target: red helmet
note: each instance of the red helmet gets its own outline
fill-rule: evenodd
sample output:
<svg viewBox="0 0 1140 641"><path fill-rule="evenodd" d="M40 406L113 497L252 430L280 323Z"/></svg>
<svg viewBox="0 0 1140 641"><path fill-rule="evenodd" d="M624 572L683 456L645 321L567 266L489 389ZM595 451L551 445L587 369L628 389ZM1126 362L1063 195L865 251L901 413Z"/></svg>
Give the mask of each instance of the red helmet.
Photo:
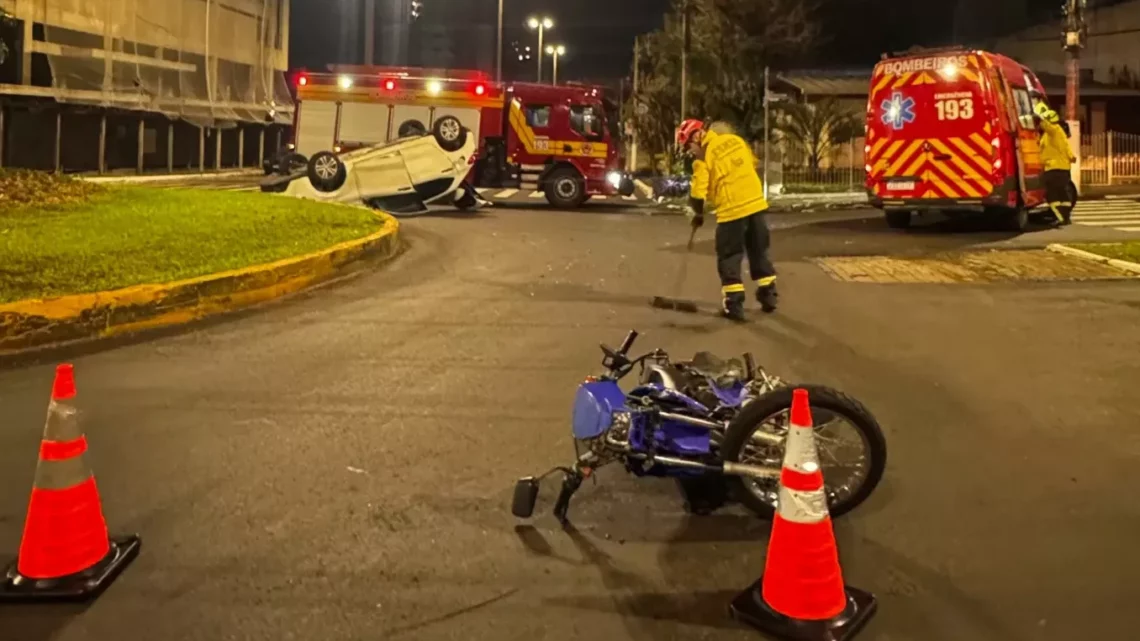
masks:
<svg viewBox="0 0 1140 641"><path fill-rule="evenodd" d="M700 120L696 119L686 119L680 124L675 133L675 141L678 146L683 146L687 144L695 133L703 129L705 124Z"/></svg>

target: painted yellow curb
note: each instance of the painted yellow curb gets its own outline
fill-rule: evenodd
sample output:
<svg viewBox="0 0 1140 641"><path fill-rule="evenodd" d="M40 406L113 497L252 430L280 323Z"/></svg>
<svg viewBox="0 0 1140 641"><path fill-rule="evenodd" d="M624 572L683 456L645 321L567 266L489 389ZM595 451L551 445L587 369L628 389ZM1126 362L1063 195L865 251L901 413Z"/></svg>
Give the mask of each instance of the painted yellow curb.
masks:
<svg viewBox="0 0 1140 641"><path fill-rule="evenodd" d="M0 356L51 345L109 337L131 332L185 323L236 310L292 294L335 277L348 265L365 258L385 260L396 255L400 249L398 220L388 214L379 214L384 222L380 230L366 237L342 243L317 252L260 265L163 284L138 285L116 290L46 299L30 299L0 305Z"/></svg>

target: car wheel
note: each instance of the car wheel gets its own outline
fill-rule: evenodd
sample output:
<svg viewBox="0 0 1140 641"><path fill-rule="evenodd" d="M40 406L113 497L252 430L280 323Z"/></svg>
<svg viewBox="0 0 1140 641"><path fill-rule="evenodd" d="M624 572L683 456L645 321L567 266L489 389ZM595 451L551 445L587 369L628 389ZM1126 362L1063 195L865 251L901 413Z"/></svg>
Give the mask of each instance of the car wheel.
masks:
<svg viewBox="0 0 1140 641"><path fill-rule="evenodd" d="M400 125L397 132L399 138L411 137L412 136L424 135L427 133L427 129L421 121L412 119L414 120L407 120Z"/></svg>
<svg viewBox="0 0 1140 641"><path fill-rule="evenodd" d="M890 228L897 229L905 229L910 227L912 220L912 212L905 210L887 210L885 214L887 224Z"/></svg>
<svg viewBox="0 0 1140 641"><path fill-rule="evenodd" d="M278 173L285 176L290 176L299 171L303 170L308 166L309 160L302 154L294 152L290 152L282 157L278 164L277 169Z"/></svg>
<svg viewBox="0 0 1140 641"><path fill-rule="evenodd" d="M323 151L313 155L309 161L307 171L310 182L318 191L327 192L335 191L345 184L347 173L343 162L333 152Z"/></svg>
<svg viewBox="0 0 1140 641"><path fill-rule="evenodd" d="M432 133L435 138L438 145L447 152L454 152L460 150L466 142L467 132L460 121L453 116L443 116L435 121L432 129Z"/></svg>
<svg viewBox="0 0 1140 641"><path fill-rule="evenodd" d="M585 202L586 198L584 181L576 170L568 167L562 167L552 172L546 180L544 190L546 198L550 204L558 208L571 209L576 208Z"/></svg>

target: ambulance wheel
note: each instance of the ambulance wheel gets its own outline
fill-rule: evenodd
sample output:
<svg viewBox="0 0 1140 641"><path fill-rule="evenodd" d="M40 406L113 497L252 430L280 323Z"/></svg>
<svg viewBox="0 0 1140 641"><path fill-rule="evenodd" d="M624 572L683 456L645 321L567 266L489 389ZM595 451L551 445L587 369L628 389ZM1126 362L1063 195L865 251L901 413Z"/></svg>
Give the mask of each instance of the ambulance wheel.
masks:
<svg viewBox="0 0 1140 641"><path fill-rule="evenodd" d="M459 120L453 116L443 116L435 121L432 128L432 133L438 145L447 152L454 152L460 150L466 142L467 135L468 133Z"/></svg>
<svg viewBox="0 0 1140 641"><path fill-rule="evenodd" d="M586 200L585 185L580 175L576 170L569 167L563 167L553 171L547 178L545 182L544 192L547 200L552 206L562 209L573 209L582 205Z"/></svg>
<svg viewBox="0 0 1140 641"><path fill-rule="evenodd" d="M399 138L412 137L410 136L424 135L427 133L427 129L421 121L412 119L404 122L398 127L397 134Z"/></svg>
<svg viewBox="0 0 1140 641"><path fill-rule="evenodd" d="M1025 231L1029 223L1029 211L1024 207L1016 207L1011 209L1004 209L1000 212L1002 224L1002 228L1007 231L1020 232Z"/></svg>
<svg viewBox="0 0 1140 641"><path fill-rule="evenodd" d="M307 175L313 187L322 192L333 192L343 186L346 180L347 174L344 164L334 153L322 150L311 157L308 164Z"/></svg>
<svg viewBox="0 0 1140 641"><path fill-rule="evenodd" d="M910 227L912 219L912 212L905 210L886 210L885 216L888 227L895 229L906 229Z"/></svg>

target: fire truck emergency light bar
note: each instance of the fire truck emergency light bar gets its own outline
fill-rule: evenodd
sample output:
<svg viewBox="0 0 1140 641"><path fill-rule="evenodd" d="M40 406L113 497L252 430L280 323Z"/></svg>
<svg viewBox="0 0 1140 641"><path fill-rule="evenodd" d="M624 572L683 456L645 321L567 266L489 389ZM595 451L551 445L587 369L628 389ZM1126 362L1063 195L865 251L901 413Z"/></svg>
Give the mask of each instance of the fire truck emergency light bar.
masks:
<svg viewBox="0 0 1140 641"><path fill-rule="evenodd" d="M387 91L395 91L402 87L411 87L422 88L430 94L438 94L446 89L455 90L459 84L478 97L489 94L490 86L483 78L483 74L477 72L442 70L440 74L428 76L420 75L423 70L406 68L388 68L334 65L330 67L335 73L317 73L299 72L296 77L296 85L300 87L311 86L337 86L344 90L349 90L356 86L371 86L371 82L377 82L379 87Z"/></svg>

